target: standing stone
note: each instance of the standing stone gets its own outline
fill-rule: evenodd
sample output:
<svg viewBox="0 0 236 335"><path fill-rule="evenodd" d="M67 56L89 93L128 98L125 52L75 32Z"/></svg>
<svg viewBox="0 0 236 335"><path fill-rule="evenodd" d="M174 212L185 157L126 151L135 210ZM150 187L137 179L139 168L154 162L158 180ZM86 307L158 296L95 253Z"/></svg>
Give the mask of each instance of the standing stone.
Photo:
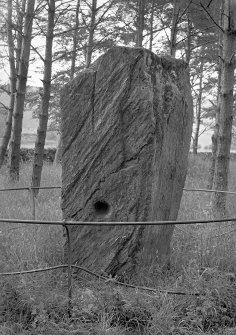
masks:
<svg viewBox="0 0 236 335"><path fill-rule="evenodd" d="M116 47L111 49L102 56L89 68L80 72L76 78L63 87L61 96L63 153L62 158L62 207L64 218L79 221L131 221L176 220L186 176L188 156L191 136L193 111L188 68L183 61L158 56L148 50L141 48ZM148 227L141 226L105 227L74 226L70 228L72 244L72 262L95 271L103 271L110 275L131 274L134 268L157 260L162 266L169 263L170 255L170 243L174 226Z"/></svg>

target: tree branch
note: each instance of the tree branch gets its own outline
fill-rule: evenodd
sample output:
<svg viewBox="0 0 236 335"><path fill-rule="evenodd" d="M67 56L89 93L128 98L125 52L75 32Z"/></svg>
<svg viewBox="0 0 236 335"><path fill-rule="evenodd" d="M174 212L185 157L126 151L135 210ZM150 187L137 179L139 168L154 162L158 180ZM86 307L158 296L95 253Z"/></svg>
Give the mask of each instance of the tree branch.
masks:
<svg viewBox="0 0 236 335"><path fill-rule="evenodd" d="M193 0L190 0L189 3L178 18L176 23L176 27L177 26L184 15L190 6Z"/></svg>
<svg viewBox="0 0 236 335"><path fill-rule="evenodd" d="M56 6L55 10L57 11L59 8L60 7L63 5L68 4L66 3L71 4L71 0L67 0L69 1L63 1L57 6ZM73 9L73 6L71 10L74 10L76 9ZM67 8L69 7L68 5Z"/></svg>
<svg viewBox="0 0 236 335"><path fill-rule="evenodd" d="M111 2L107 7L99 18L97 22L97 24L96 22L94 28L95 30L97 26L101 23L103 18L104 18L105 15L109 10L112 6L114 4L115 0L109 0L104 4L99 7L100 10L105 4L106 4L111 1Z"/></svg>
<svg viewBox="0 0 236 335"><path fill-rule="evenodd" d="M44 63L45 61L45 60L41 54L37 51L37 47L36 49L31 43L31 47L34 51L39 57Z"/></svg>
<svg viewBox="0 0 236 335"><path fill-rule="evenodd" d="M4 103L0 102L0 104L3 108L4 106L4 109L9 110L9 109Z"/></svg>
<svg viewBox="0 0 236 335"><path fill-rule="evenodd" d="M210 0L207 6L207 8L212 4L210 3L214 0Z"/></svg>
<svg viewBox="0 0 236 335"><path fill-rule="evenodd" d="M213 107L217 107L217 105L210 99L207 100L212 104Z"/></svg>
<svg viewBox="0 0 236 335"><path fill-rule="evenodd" d="M199 136L197 137L199 137L204 133L210 129L211 129L214 123L215 122L212 122L208 125L203 126L206 127L201 131L203 132L199 132Z"/></svg>
<svg viewBox="0 0 236 335"><path fill-rule="evenodd" d="M166 27L165 23L161 17L160 20L164 28L163 29L165 33L166 37L168 41L168 43L170 43L170 39L166 31Z"/></svg>
<svg viewBox="0 0 236 335"><path fill-rule="evenodd" d="M57 37L64 34L78 29L87 28L87 26L80 26L76 28L71 28L67 30L62 31L54 34L53 37Z"/></svg>
<svg viewBox="0 0 236 335"><path fill-rule="evenodd" d="M55 27L59 20L62 15L67 12L68 8L70 8L70 5L69 5L61 11L58 15L56 19L55 18L54 27Z"/></svg>
<svg viewBox="0 0 236 335"><path fill-rule="evenodd" d="M97 11L98 11L103 7L107 5L110 1L113 2L107 7L111 7L111 6L115 0L107 0L109 1L107 1L103 4L101 6L97 7Z"/></svg>
<svg viewBox="0 0 236 335"><path fill-rule="evenodd" d="M0 90L5 91L3 92L8 93L6 94L10 96L10 94L12 93L3 86L0 86Z"/></svg>
<svg viewBox="0 0 236 335"><path fill-rule="evenodd" d="M217 23L209 12L205 6L204 8L204 6L200 1L200 5L210 18L217 27L224 33L225 33L224 29Z"/></svg>

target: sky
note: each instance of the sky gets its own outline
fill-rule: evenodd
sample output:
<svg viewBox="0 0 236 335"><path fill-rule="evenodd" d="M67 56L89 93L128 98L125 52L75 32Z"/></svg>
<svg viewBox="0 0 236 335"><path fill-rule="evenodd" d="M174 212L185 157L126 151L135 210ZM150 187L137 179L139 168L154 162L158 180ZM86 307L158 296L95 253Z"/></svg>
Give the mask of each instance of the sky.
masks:
<svg viewBox="0 0 236 335"><path fill-rule="evenodd" d="M32 86L42 87L42 83L41 79L43 78L43 74L41 73L40 72L40 66L42 66L42 62L38 61L34 62L34 64L30 64L29 69L28 76L27 85ZM3 64L0 64L0 84L8 84L9 82L9 65L7 61ZM0 39L0 55L3 54L7 54L6 51L5 47L3 47L1 43L2 42Z"/></svg>
<svg viewBox="0 0 236 335"><path fill-rule="evenodd" d="M200 136L199 140L199 144L200 148L199 151L209 151L209 146L211 146L212 142L211 143L212 130L209 130L207 131ZM203 127L200 127L200 133L203 129Z"/></svg>

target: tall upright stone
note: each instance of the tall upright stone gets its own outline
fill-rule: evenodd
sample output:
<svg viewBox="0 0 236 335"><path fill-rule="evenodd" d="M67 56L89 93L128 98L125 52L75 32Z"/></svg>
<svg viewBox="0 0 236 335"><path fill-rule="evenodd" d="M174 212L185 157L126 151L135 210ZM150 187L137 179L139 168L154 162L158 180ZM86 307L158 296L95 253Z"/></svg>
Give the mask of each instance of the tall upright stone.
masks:
<svg viewBox="0 0 236 335"><path fill-rule="evenodd" d="M76 78L63 87L61 96L63 152L62 157L62 207L64 218L79 221L130 221L176 220L186 176L188 156L191 136L193 111L188 68L183 61L158 56L148 50L141 48L116 47L111 49L102 56L89 68L80 72ZM112 275L129 273L144 262L158 261L162 265L169 264L170 244L174 226L148 227L141 226L111 227L72 226L70 230L72 243L72 254L73 262L97 271L101 270Z"/></svg>

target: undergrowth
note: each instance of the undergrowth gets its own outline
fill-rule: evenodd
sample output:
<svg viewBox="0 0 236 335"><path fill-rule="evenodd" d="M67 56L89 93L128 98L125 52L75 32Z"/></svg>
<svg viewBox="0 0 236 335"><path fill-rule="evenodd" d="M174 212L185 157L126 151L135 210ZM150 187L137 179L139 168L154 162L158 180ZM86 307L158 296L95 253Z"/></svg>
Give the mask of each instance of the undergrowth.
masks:
<svg viewBox="0 0 236 335"><path fill-rule="evenodd" d="M0 276L0 335L26 334L35 335L58 335L92 334L97 335L140 334L155 335L222 334L226 335L235 334L236 311L235 248L235 235L232 223L220 224L177 226L172 240L172 269L164 275L156 266L145 268L137 275L133 283L139 285L180 292L196 293L200 295L174 295L163 292L149 292L116 286L108 277L107 282L80 277L73 281L72 303L68 305L67 280L67 271L58 270L7 277ZM60 226L26 225L0 223L0 273L43 268L63 263L63 230ZM28 191L1 192L0 211L1 218L29 219L32 215L31 198ZM184 191L178 219L187 219L211 218L211 197L209 193ZM36 202L36 220L61 220L60 199L60 190L41 190ZM190 189L207 188L209 161L198 158L190 157L188 173L185 187ZM31 165L22 165L20 182L15 184L9 183L6 170L1 171L0 188L30 186ZM43 169L42 185L61 185L61 172L59 167L48 164ZM228 196L228 216L235 216L235 196ZM231 163L230 189L236 191L235 162Z"/></svg>

